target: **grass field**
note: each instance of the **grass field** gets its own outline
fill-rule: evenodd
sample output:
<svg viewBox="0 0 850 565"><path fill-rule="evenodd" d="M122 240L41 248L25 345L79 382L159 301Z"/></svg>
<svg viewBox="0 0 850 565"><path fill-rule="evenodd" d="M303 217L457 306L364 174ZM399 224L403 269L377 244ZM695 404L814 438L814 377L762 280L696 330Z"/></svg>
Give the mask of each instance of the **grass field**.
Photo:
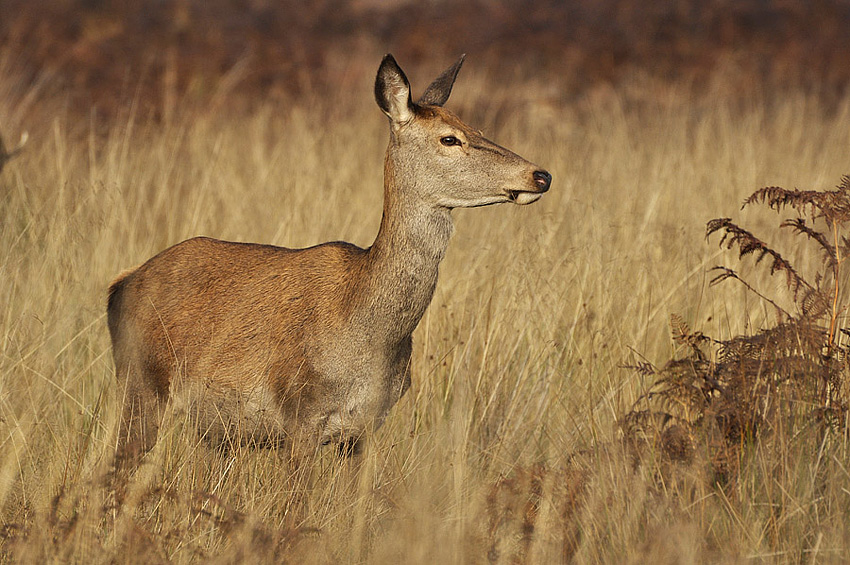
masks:
<svg viewBox="0 0 850 565"><path fill-rule="evenodd" d="M659 86L633 78L631 91L598 88L568 103L540 99L538 85L509 85L468 60L448 107L501 144L547 168L554 176L552 191L530 207L500 206L454 212L456 227L433 302L416 332L412 388L373 435L359 464L338 461L328 449L311 468L292 473L276 451L219 451L206 446L176 415L138 474L123 509L117 510L105 485L119 409L104 311L106 286L118 272L191 235L300 247L334 239L369 246L380 222L386 121L372 100L370 75L360 77L344 89L230 115L226 107L176 102L166 120L147 119L130 108L113 120L78 118L55 99L35 100L0 78L0 120L7 145L28 129L29 145L0 174L0 553L8 562L328 562L413 563L512 562L645 563L842 562L850 552L850 431L846 427L816 436L802 425L743 448L737 480L719 484L699 464L677 465L650 456L637 461L622 448L617 422L649 383L622 365L644 358L661 365L675 353L667 320L674 312L705 333L726 338L772 324L771 310L736 285L707 286L708 268L736 260L704 238L706 220L724 215L744 218L753 229L773 229L775 215L739 211L741 200L761 185L829 189L848 171L850 97L826 108L812 92L766 93L744 101L724 97L723 77L698 96L686 84ZM782 294L779 282L753 275L769 292ZM416 93L431 77L409 73ZM786 251L804 264L814 259L791 247Z"/></svg>

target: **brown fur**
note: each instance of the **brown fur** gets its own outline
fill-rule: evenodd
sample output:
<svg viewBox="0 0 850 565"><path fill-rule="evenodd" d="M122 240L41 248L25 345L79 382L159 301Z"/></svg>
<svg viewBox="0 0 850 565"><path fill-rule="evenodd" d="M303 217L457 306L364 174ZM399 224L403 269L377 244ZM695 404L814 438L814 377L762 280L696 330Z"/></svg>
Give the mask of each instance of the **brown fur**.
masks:
<svg viewBox="0 0 850 565"><path fill-rule="evenodd" d="M340 241L297 250L265 245L196 238L179 243L115 279L109 289L108 318L117 375L122 387L124 414L119 435L119 459L136 459L154 443L163 407L175 394L185 398L201 433L215 441L288 445L299 459L323 443L336 443L349 453L368 426L378 426L410 384L411 335L429 304L436 284L438 269L452 231L451 208L512 201L527 203L546 191L539 168L485 139L440 106L416 106L410 101L409 84L393 59L387 55L376 78L376 96L392 127L385 167L384 213L378 237L368 250ZM461 62L456 63L428 88L429 100L446 100ZM464 146L448 146L440 140L455 135Z"/></svg>

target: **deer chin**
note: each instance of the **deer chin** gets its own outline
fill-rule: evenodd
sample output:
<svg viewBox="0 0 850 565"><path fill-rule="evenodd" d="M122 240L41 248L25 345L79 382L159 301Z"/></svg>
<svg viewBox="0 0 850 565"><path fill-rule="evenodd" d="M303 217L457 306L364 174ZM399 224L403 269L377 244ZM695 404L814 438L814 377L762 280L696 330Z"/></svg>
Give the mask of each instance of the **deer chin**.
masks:
<svg viewBox="0 0 850 565"><path fill-rule="evenodd" d="M538 193L539 192L514 191L508 190L507 194L509 201L519 205L528 205L538 200L543 194L542 192Z"/></svg>

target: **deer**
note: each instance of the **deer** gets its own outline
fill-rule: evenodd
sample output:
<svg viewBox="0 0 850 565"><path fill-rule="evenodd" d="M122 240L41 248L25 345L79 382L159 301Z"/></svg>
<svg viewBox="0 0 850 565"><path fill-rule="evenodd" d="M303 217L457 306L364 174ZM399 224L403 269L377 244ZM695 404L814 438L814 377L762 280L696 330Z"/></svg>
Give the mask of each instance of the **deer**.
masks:
<svg viewBox="0 0 850 565"><path fill-rule="evenodd" d="M377 104L389 120L390 136L384 163L383 215L374 243L366 249L339 240L299 249L196 237L171 246L137 267L121 273L108 287L107 318L122 407L116 445L116 460L138 462L155 444L166 404L176 395L186 400L191 420L203 438L220 445L282 446L298 462L324 445L334 444L344 457L360 453L366 432L377 429L411 385L412 336L435 292L439 268L453 231L452 209L506 203L529 205L550 189L552 177L547 171L487 139L445 108L464 56L436 78L414 104L408 79L390 53L380 64L373 89Z"/></svg>

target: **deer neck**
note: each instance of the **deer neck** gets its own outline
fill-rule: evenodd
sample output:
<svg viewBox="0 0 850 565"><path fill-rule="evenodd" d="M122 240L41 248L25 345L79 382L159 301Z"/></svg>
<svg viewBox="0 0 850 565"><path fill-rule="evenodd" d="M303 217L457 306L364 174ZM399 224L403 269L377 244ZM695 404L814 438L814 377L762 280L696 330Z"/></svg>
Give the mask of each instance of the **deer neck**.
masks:
<svg viewBox="0 0 850 565"><path fill-rule="evenodd" d="M398 343L411 335L431 301L437 281L439 265L445 254L453 229L450 210L432 205L415 196L415 178L392 159L392 154L388 153L385 167L383 216L378 234L366 257L364 278L365 288L361 288L360 317L369 327L369 333L386 339L388 344Z"/></svg>

